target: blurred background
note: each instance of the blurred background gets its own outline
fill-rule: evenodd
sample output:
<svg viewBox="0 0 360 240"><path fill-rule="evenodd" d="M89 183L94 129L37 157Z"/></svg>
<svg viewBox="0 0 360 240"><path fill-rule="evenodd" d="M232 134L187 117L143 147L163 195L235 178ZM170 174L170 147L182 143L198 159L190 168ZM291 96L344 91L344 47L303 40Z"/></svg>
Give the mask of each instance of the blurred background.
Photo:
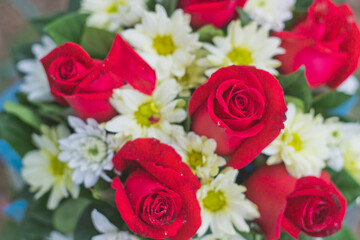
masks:
<svg viewBox="0 0 360 240"><path fill-rule="evenodd" d="M11 48L14 46L20 46L24 43L38 38L36 31L29 21L30 19L55 13L67 9L68 0L0 0L0 94L14 83L19 80L14 69L14 64L11 58ZM2 217L3 218L1 209L8 204L9 182L8 182L11 177L0 159L0 226ZM357 16L359 23L360 21L360 0L346 0L352 7ZM360 226L355 227L360 240ZM348 221L356 221L356 219L352 218ZM358 210L356 214L360 214Z"/></svg>

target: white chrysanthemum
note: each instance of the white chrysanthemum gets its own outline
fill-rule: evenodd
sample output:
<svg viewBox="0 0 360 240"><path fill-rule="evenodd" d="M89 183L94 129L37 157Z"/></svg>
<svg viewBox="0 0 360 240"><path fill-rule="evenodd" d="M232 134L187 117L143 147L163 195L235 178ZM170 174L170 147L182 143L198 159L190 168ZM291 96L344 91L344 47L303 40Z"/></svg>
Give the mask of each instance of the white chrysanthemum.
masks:
<svg viewBox="0 0 360 240"><path fill-rule="evenodd" d="M241 236L242 235L237 234L235 235L225 235L221 237L221 240L247 240ZM212 234L199 238L194 238L194 240L219 240L219 238Z"/></svg>
<svg viewBox="0 0 360 240"><path fill-rule="evenodd" d="M124 231L119 231L117 227L112 224L104 215L100 213L95 209L91 212L91 216L93 224L97 231L98 231L103 234L92 237L92 240L118 240L116 239L123 240L139 240L139 238Z"/></svg>
<svg viewBox="0 0 360 240"><path fill-rule="evenodd" d="M146 11L146 4L145 0L82 0L81 7L81 11L92 13L87 20L88 25L100 28L104 28L108 30L113 31L118 30L121 26L130 27L139 22L144 11Z"/></svg>
<svg viewBox="0 0 360 240"><path fill-rule="evenodd" d="M224 166L226 163L225 159L215 154L216 146L216 141L208 138L204 136L200 137L193 132L190 132L186 135L177 137L177 145L174 145L175 150L179 153L185 163L190 167L194 174L200 178L204 182L208 181L211 177L215 177L219 171L219 167Z"/></svg>
<svg viewBox="0 0 360 240"><path fill-rule="evenodd" d="M107 135L105 130L99 126L97 122L93 119L87 119L86 123L79 118L70 116L68 119L69 124L75 131L75 133L66 138L59 140L60 148L62 151L59 155L59 160L66 162L70 168L74 169L74 172L72 176L73 181L77 184L84 184L86 188L94 187L100 177L108 181L112 181L105 173L106 169L108 171L113 169L112 159L114 154L113 151L114 145L111 136Z"/></svg>
<svg viewBox="0 0 360 240"><path fill-rule="evenodd" d="M344 165L344 161L343 154L341 150L341 144L343 140L343 135L342 131L343 127L343 123L338 120L338 118L330 118L325 121L325 126L328 130L329 135L327 139L330 153L329 158L327 162L327 165L331 168L336 171L338 171L342 170Z"/></svg>
<svg viewBox="0 0 360 240"><path fill-rule="evenodd" d="M230 22L228 29L228 35L225 37L216 37L213 39L214 45L206 43L203 44L204 48L211 53L206 58L199 60L199 64L206 66L209 68L205 73L209 76L220 68L232 65L249 65L269 72L272 74L278 74L276 68L282 65L280 61L273 59L274 56L284 53L283 49L279 47L281 43L280 39L276 37L269 37L269 30L268 26L263 26L259 28L256 22L252 22L244 27L242 27L239 20Z"/></svg>
<svg viewBox="0 0 360 240"><path fill-rule="evenodd" d="M53 231L53 232L50 233L50 236L45 238L45 240L72 240L74 239L72 235L64 235L58 232Z"/></svg>
<svg viewBox="0 0 360 240"><path fill-rule="evenodd" d="M330 133L328 128L327 128L321 115L314 116L313 112L305 114L297 110L294 104L289 104L286 114L287 119L284 123L285 127L280 134L268 147L263 150L263 154L272 156L267 160L267 164L272 165L284 162L289 173L293 176L297 178L305 176L319 176L322 169L326 166L325 161L330 157L330 150L328 146L328 140Z"/></svg>
<svg viewBox="0 0 360 240"><path fill-rule="evenodd" d="M172 132L180 126L172 125L172 123L179 123L186 119L186 112L178 106L184 104L182 100L174 100L181 90L181 88L175 80L171 79L164 82L157 86L152 96L145 95L136 90L123 88L119 89L115 89L112 97L109 101L120 114L106 123L106 129L110 132L123 134L126 137L130 135L132 139L141 138L156 138L166 143L170 143Z"/></svg>
<svg viewBox="0 0 360 240"><path fill-rule="evenodd" d="M39 150L32 151L26 154L23 160L22 178L30 185L30 191L37 192L34 197L37 199L44 195L46 192L51 191L48 201L47 206L50 209L55 209L63 198L69 197L69 192L73 198L78 198L80 187L72 181L71 177L73 172L65 163L61 162L58 158L60 151L58 143L59 139L69 136L70 132L65 126L61 125L57 127L51 128L44 126L41 127L42 135L34 135L33 138L35 144Z"/></svg>
<svg viewBox="0 0 360 240"><path fill-rule="evenodd" d="M160 5L156 5L156 12L145 12L142 18L142 23L135 26L135 29L129 29L122 32L123 36L136 50L156 71L158 79L162 80L173 76L180 77L184 76L186 67L190 65L195 58L195 51L201 47L201 44L198 40L198 34L192 32L190 25L190 16L183 13L183 10L177 9L169 19L164 8Z"/></svg>
<svg viewBox="0 0 360 240"><path fill-rule="evenodd" d="M206 233L209 227L214 235L219 238L225 235L236 235L237 233L233 226L233 224L238 231L248 232L250 229L245 220L252 220L259 217L260 215L255 204L245 198L244 192L246 191L246 187L236 184L235 182L238 171L231 168L227 168L221 173L210 183L201 186L197 193L197 198L201 207L201 215L202 223L197 233L201 236Z"/></svg>
<svg viewBox="0 0 360 240"><path fill-rule="evenodd" d="M32 47L32 51L36 58L32 59L21 60L17 65L18 70L25 74L24 78L24 83L20 86L20 90L27 94L30 101L39 101L46 102L54 100L51 93L46 73L40 61L40 59L47 55L51 51L57 46L50 37L43 36L41 40L41 44L34 44Z"/></svg>
<svg viewBox="0 0 360 240"><path fill-rule="evenodd" d="M296 0L270 0L272 1L266 0L247 0L247 1L244 7L244 11L248 13L250 17L258 23L262 25L266 24L270 25L272 29L276 31L280 31L284 29L285 25L284 23L292 18L292 9L296 2Z"/></svg>

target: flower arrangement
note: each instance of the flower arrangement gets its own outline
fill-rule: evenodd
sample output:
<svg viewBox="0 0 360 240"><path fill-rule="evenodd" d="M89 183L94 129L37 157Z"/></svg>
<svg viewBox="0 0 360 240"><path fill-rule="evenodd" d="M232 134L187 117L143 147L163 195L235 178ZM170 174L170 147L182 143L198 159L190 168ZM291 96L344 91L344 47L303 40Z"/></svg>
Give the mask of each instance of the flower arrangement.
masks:
<svg viewBox="0 0 360 240"><path fill-rule="evenodd" d="M8 222L0 238L15 239L135 240L142 239L198 240L289 239L357 239L344 222L347 209L360 195L360 124L338 111L354 101L359 83L354 76L360 57L360 31L353 12L347 4L324 0L162 0L83 0L70 2L69 12L34 21L43 37L31 47L33 58L18 58L17 68L24 80L17 95L17 102L7 102L0 116L0 135L22 158L21 177L24 183L17 196L25 201L26 208L18 213L17 223Z"/></svg>

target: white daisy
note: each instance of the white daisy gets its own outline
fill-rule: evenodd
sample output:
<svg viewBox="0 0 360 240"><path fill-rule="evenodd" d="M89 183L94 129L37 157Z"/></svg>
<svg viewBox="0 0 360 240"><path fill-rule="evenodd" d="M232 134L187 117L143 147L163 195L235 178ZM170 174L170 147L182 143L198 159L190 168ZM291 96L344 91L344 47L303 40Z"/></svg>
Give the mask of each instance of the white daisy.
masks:
<svg viewBox="0 0 360 240"><path fill-rule="evenodd" d="M56 47L56 45L50 37L46 36L42 36L40 44L34 44L32 47L32 51L36 58L32 59L21 60L17 65L17 69L21 72L25 74L24 78L24 83L20 86L20 90L26 93L30 101L37 101L46 102L54 100L51 94L49 85L46 73L40 61L44 57Z"/></svg>
<svg viewBox="0 0 360 240"><path fill-rule="evenodd" d="M270 0L272 1L266 0L247 0L247 1L244 7L244 11L248 13L250 17L256 21L257 23L262 25L266 24L270 25L272 29L276 31L280 31L284 29L285 25L284 23L288 20L292 19L292 9L296 2L296 0Z"/></svg>
<svg viewBox="0 0 360 240"><path fill-rule="evenodd" d="M81 5L81 9L82 11L91 13L87 20L87 25L106 29L112 31L118 30L122 26L129 27L140 21L141 16L146 9L146 4L145 0L82 0Z"/></svg>
<svg viewBox="0 0 360 240"><path fill-rule="evenodd" d="M70 132L65 126L59 124L59 126L52 128L45 126L40 127L42 135L34 135L33 140L38 149L30 152L25 155L23 162L22 177L30 186L30 191L37 192L34 197L37 199L44 195L46 192L51 191L48 201L47 206L50 209L55 209L63 198L69 197L69 192L73 198L77 198L79 195L80 187L72 181L71 177L73 172L65 163L61 162L58 158L60 151L58 143L59 139L69 136Z"/></svg>
<svg viewBox="0 0 360 240"><path fill-rule="evenodd" d="M173 79L164 82L157 86L152 96L145 95L136 90L123 88L119 89L115 89L112 97L109 101L120 114L106 123L106 130L115 133L119 133L125 136L129 136L133 139L140 138L156 138L166 143L170 143L172 132L176 130L177 132L179 126L171 124L174 123L179 123L185 120L186 116L186 112L182 108L185 104L183 100L174 100L181 90L181 88L177 82Z"/></svg>
<svg viewBox="0 0 360 240"><path fill-rule="evenodd" d="M96 230L103 234L92 237L92 240L118 240L116 239L123 240L139 240L139 238L124 231L119 231L117 227L112 224L105 216L100 213L95 209L94 209L91 214L91 218L94 226L95 226Z"/></svg>
<svg viewBox="0 0 360 240"><path fill-rule="evenodd" d="M327 139L330 152L328 162L327 160L327 165L332 169L336 171L340 171L342 170L344 165L344 161L343 154L341 150L341 144L343 140L343 135L342 131L343 127L343 123L338 120L338 118L330 118L325 121L326 128L328 129L329 135Z"/></svg>
<svg viewBox="0 0 360 240"><path fill-rule="evenodd" d="M156 71L158 79L161 80L173 76L180 77L184 76L186 67L190 65L195 58L195 51L201 47L201 44L198 40L198 34L192 32L190 25L190 15L184 14L182 9L177 9L169 19L164 8L160 5L156 5L155 13L153 12L145 12L142 18L142 23L135 26L135 29L129 29L122 32L123 36L136 50Z"/></svg>
<svg viewBox="0 0 360 240"><path fill-rule="evenodd" d="M208 138L204 136L200 137L193 132L189 132L187 135L179 136L177 138L177 145L174 145L175 150L179 153L185 163L187 163L194 173L197 176L204 182L209 181L211 177L215 177L219 171L219 167L224 166L226 163L225 159L215 154L216 146L216 141Z"/></svg>
<svg viewBox="0 0 360 240"><path fill-rule="evenodd" d="M70 168L74 169L74 172L72 176L73 181L77 184L84 184L86 188L94 187L100 177L108 181L112 181L105 173L106 169L108 171L113 169L112 159L114 154L113 151L114 145L111 136L106 134L105 130L99 126L95 119L87 119L87 123L76 117L70 116L68 119L69 125L76 131L72 135L59 141L62 152L59 155L59 160L66 162Z"/></svg>
<svg viewBox="0 0 360 240"><path fill-rule="evenodd" d="M237 233L233 226L233 224L238 231L248 232L250 229L245 220L252 220L259 217L260 215L255 204L245 198L244 192L246 191L246 187L236 184L235 182L238 171L231 168L227 168L221 173L214 180L208 184L202 185L202 187L198 190L197 195L201 208L201 215L202 223L197 233L200 236L204 235L210 226L211 231L217 238L221 238L225 235L237 235Z"/></svg>
<svg viewBox="0 0 360 240"><path fill-rule="evenodd" d="M214 45L206 43L203 44L204 48L211 53L206 58L199 60L199 64L206 66L209 68L205 73L209 76L220 68L232 65L245 65L254 66L269 72L272 74L278 74L276 68L282 65L280 61L273 59L274 56L284 53L283 49L279 47L281 43L280 39L276 37L269 37L269 30L268 26L263 26L259 28L256 22L252 22L244 27L242 27L239 20L230 22L228 29L228 35L225 37L216 37L213 39Z"/></svg>
<svg viewBox="0 0 360 240"><path fill-rule="evenodd" d="M289 173L293 176L297 178L305 176L319 176L322 169L326 166L325 161L330 157L330 150L328 146L328 141L330 134L329 128L327 128L321 115L314 116L313 112L305 114L297 110L294 104L289 104L286 114L287 119L284 123L285 127L280 134L268 147L263 150L264 154L271 156L267 161L267 164L272 165L284 162Z"/></svg>
<svg viewBox="0 0 360 240"><path fill-rule="evenodd" d="M349 174L359 183L360 183L360 149L359 145L360 141L360 134L358 133L359 134L353 136L349 139L346 142L343 147L344 161L344 167Z"/></svg>

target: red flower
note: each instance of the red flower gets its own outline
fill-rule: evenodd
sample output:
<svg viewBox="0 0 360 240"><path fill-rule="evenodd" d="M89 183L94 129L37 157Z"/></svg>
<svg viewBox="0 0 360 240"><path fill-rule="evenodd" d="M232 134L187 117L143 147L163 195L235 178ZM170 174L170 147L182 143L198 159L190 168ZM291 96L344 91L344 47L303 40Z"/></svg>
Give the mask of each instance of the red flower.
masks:
<svg viewBox="0 0 360 240"><path fill-rule="evenodd" d="M285 166L281 165L267 166L260 168L251 175L246 184L247 189L246 197L257 205L261 216L257 221L268 240L279 239L281 228L288 232L292 237L297 238L301 232L313 237L325 237L333 234L340 230L346 211L346 200L336 187L331 181L328 172L322 172L321 177L304 177L300 179L296 179L287 173Z"/></svg>
<svg viewBox="0 0 360 240"><path fill-rule="evenodd" d="M122 87L127 82L139 91L150 95L154 89L156 78L154 70L150 68L146 62L138 56L132 48L118 35L117 35L110 51L107 57L104 61L94 60L79 46L73 43L66 43L56 48L41 60L47 75L52 94L58 103L64 105L70 105L78 116L84 119L89 118L93 118L100 122L107 121L116 115L116 112L110 104L108 100L112 95L113 89Z"/></svg>
<svg viewBox="0 0 360 240"><path fill-rule="evenodd" d="M185 13L191 14L191 24L194 28L198 28L202 26L207 24L211 24L217 27L222 27L233 19L237 16L236 7L243 7L246 1L247 0L180 0L178 6L179 8L183 8Z"/></svg>
<svg viewBox="0 0 360 240"><path fill-rule="evenodd" d="M190 100L189 107L189 112L192 122L192 130L198 134L207 136L216 140L217 144L217 152L221 155L233 155L227 165L237 168L245 167L249 163L269 144L279 135L280 131L284 126L286 107L284 99L283 91L277 80L271 74L253 67L243 66L229 66L231 67L222 68L213 74L208 81L195 90Z"/></svg>
<svg viewBox="0 0 360 240"><path fill-rule="evenodd" d="M326 84L330 87L335 88L345 80L357 69L360 55L360 32L354 15L350 8L347 4L335 5L331 0L315 0L313 4L309 9L307 17L289 32L279 32L274 34L283 40L281 47L285 49L286 53L277 57L283 63L279 71L287 75L297 70L301 65L305 65L306 73L306 77L310 86L315 87Z"/></svg>
<svg viewBox="0 0 360 240"><path fill-rule="evenodd" d="M126 180L124 188L119 178L114 178L112 187L116 189L116 203L119 211L123 219L129 228L135 233L147 237L157 239L168 238L172 240L186 240L194 236L201 224L200 209L196 196L196 192L200 187L199 181L188 166L182 162L181 157L169 146L161 143L155 139L137 139L128 143L116 154L113 160L115 169L122 172L128 166L133 163L132 171Z"/></svg>

